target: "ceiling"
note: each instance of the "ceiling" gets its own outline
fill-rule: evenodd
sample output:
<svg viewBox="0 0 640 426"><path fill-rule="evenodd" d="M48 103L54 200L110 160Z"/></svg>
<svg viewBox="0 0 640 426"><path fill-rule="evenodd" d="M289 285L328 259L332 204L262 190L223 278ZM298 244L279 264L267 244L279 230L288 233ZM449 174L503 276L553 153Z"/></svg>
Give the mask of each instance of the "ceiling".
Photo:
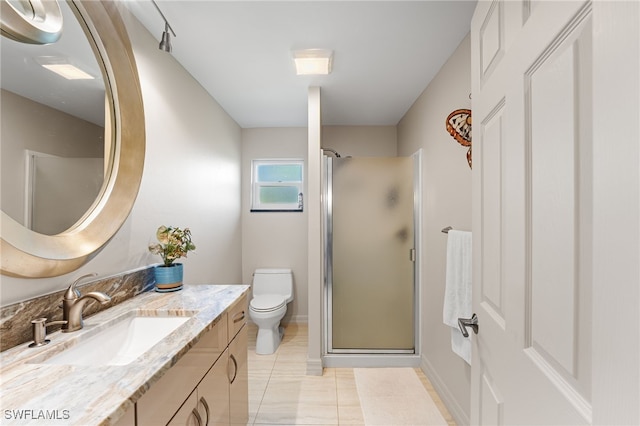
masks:
<svg viewBox="0 0 640 426"><path fill-rule="evenodd" d="M218 102L242 128L307 126L307 89L311 86L321 86L323 125L396 125L469 31L475 1L250 1L158 0L157 3L176 34L172 41L174 57ZM296 76L291 51L308 48L333 49L333 71L328 76ZM165 22L150 0L126 1L128 7L159 42Z"/></svg>
<svg viewBox="0 0 640 426"><path fill-rule="evenodd" d="M307 126L307 87L321 86L323 125L396 125L469 31L475 0L413 1L302 1L294 0L278 1L156 0L177 36L172 38L173 56L217 101L242 128ZM77 22L67 25L60 41L48 46L26 45L1 37L2 88L101 125L104 121L104 85L97 62ZM291 51L308 48L333 49L333 71L327 76L296 76ZM45 56L66 57L95 76L95 80L69 82L39 66L38 61ZM164 28L164 21L150 0L125 0L124 3L158 41ZM64 5L65 24L76 20ZM46 89L34 82L46 82Z"/></svg>

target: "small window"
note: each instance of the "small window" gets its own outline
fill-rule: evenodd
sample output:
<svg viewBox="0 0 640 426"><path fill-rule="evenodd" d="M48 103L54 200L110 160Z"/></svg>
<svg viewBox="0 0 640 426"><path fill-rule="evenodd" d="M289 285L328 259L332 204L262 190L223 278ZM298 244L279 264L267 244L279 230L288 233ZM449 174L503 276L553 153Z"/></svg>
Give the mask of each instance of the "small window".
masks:
<svg viewBox="0 0 640 426"><path fill-rule="evenodd" d="M251 211L255 212L262 211L303 211L303 160L271 159L267 160L252 160L252 198Z"/></svg>

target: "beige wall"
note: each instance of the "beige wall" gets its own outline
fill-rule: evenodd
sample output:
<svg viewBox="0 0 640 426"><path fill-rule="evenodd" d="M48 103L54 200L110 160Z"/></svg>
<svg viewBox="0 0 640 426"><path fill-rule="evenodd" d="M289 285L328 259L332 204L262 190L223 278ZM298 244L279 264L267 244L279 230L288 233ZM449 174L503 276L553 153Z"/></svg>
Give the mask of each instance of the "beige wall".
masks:
<svg viewBox="0 0 640 426"><path fill-rule="evenodd" d="M397 156L396 126L322 126L322 147L335 149L342 157L352 156L355 157L378 156Z"/></svg>
<svg viewBox="0 0 640 426"><path fill-rule="evenodd" d="M250 283L255 268L292 268L294 280L294 301L289 305L283 322L294 321L306 322L308 313L307 306L307 223L308 209L306 204L302 212L250 212L251 176L251 162L255 159L282 158L304 159L306 163L307 153L307 128L254 128L242 130L242 272L243 282ZM306 164L305 165L305 184L306 182Z"/></svg>
<svg viewBox="0 0 640 426"><path fill-rule="evenodd" d="M36 280L20 279L2 276L2 305L48 293L64 288L77 276L95 271L102 277L160 262L159 257L150 254L146 247L153 241L157 227L162 224L191 228L197 249L185 260L185 283L242 283L241 258L240 192L241 129L185 70L175 60L173 56L158 49L158 40L150 34L133 18L128 16L125 22L131 36L140 77L145 111L146 135L146 155L141 187L132 213L121 229L99 254L79 270L62 277ZM123 13L128 13L122 5Z"/></svg>
<svg viewBox="0 0 640 426"><path fill-rule="evenodd" d="M104 128L3 89L0 96L2 116L1 125L2 154L1 159L2 180L1 178L2 210L20 223L24 223L25 173L25 149L63 157L75 157L98 158L104 157Z"/></svg>
<svg viewBox="0 0 640 426"><path fill-rule="evenodd" d="M459 144L446 132L445 125L446 118L454 109L471 108L470 91L470 41L468 35L403 118L398 125L398 155L410 155L419 149L423 149L423 215L422 220L423 228L421 262L422 266L421 298L422 310L422 329L421 338L422 366L458 421L464 424L469 424L470 394L470 367L463 361L450 350L450 330L442 321L445 279L446 246L447 238L440 230L448 225L461 230L471 230L471 182L472 174L465 157L467 149Z"/></svg>

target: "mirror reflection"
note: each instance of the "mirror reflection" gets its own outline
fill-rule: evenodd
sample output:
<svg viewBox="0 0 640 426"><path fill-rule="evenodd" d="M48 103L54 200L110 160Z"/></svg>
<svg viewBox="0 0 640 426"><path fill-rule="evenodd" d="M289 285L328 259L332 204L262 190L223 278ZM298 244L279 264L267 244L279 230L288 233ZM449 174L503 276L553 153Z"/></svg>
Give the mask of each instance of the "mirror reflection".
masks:
<svg viewBox="0 0 640 426"><path fill-rule="evenodd" d="M66 2L60 2L64 24L62 36L55 44L43 45L22 43L0 36L1 111L2 115L0 136L1 150L1 210L23 226L42 234L55 235L67 230L82 218L99 196L109 164L110 136L105 136L105 87L101 68L80 23Z"/></svg>
<svg viewBox="0 0 640 426"><path fill-rule="evenodd" d="M29 16L34 14L33 8L30 3L23 0L5 0L19 13L20 13L25 16Z"/></svg>

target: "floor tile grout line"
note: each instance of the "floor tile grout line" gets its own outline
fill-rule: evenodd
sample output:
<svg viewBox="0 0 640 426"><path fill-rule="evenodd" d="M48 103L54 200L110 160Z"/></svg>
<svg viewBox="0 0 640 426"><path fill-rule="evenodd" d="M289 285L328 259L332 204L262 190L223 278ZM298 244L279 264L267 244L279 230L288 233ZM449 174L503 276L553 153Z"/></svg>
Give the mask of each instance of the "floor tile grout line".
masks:
<svg viewBox="0 0 640 426"><path fill-rule="evenodd" d="M266 394L272 379L276 361L277 361L278 354L276 352L276 356L269 370L269 374L268 377L267 382L262 393L262 398L261 396L260 402L256 411L256 415L253 424L255 425L258 419L260 411L261 408Z"/></svg>

